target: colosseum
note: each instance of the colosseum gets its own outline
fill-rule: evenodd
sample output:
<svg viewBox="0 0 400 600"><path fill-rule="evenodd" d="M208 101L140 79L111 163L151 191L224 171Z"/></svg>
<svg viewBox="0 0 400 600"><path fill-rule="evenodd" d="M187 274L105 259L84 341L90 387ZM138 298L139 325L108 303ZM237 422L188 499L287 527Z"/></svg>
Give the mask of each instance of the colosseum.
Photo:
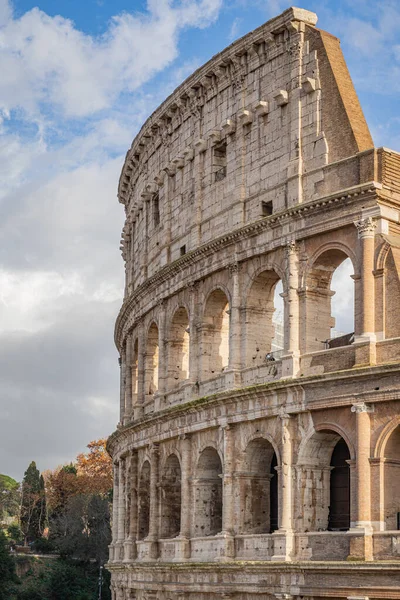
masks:
<svg viewBox="0 0 400 600"><path fill-rule="evenodd" d="M126 272L125 298L114 329L121 367L120 422L107 443L114 465L113 537L108 564L114 600L210 600L333 599L364 600L400 599L400 154L385 148L375 148L337 38L317 28L315 13L292 7L223 50L181 84L146 121L127 154L117 192L126 214L121 246ZM345 309L354 319L353 329L335 337L333 278L346 260L352 266L348 276L355 299Z"/></svg>

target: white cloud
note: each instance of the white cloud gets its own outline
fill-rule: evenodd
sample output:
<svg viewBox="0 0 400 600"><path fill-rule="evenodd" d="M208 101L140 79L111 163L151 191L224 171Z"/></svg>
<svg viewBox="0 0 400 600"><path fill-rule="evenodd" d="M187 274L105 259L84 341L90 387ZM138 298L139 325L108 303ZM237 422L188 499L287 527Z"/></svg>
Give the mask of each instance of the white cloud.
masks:
<svg viewBox="0 0 400 600"><path fill-rule="evenodd" d="M176 3L166 0L149 0L147 14L133 14L123 13L112 18L106 33L98 37L88 35L78 30L72 21L59 16L51 17L36 8L15 19L11 15L6 3L2 0L2 17L3 25L0 30L0 58L2 66L2 76L0 80L0 95L3 108L8 111L19 108L36 115L42 102L58 108L68 117L82 117L109 108L121 92L132 92L172 62L178 56L177 39L179 31L187 27L205 27L217 17L222 0L188 0Z"/></svg>

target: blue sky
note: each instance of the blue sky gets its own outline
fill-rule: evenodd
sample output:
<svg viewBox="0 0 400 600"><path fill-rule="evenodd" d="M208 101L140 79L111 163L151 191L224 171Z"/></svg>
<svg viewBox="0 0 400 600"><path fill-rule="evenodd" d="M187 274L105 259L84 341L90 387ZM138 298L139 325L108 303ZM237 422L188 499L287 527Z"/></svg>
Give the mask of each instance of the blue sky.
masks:
<svg viewBox="0 0 400 600"><path fill-rule="evenodd" d="M123 267L118 248L124 213L116 198L117 182L125 154L143 120L193 70L230 43L291 5L280 0L155 0L132 2L101 0L43 0L38 3L28 0L0 0L0 215L0 409L0 471L20 478L32 458L42 470L70 460L92 439L110 434L118 419L118 379L117 356L113 343L113 324L122 299ZM307 1L300 5L319 14L318 26L340 37L346 58L376 145L384 145L400 151L400 4L398 0ZM337 326L346 330L344 306L337 308L343 319Z"/></svg>

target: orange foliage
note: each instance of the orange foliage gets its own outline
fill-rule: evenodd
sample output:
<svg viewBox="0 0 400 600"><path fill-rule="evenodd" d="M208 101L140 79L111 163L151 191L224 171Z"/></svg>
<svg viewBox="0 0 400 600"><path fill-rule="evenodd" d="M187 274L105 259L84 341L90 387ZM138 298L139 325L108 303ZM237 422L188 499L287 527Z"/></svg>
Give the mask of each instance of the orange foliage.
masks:
<svg viewBox="0 0 400 600"><path fill-rule="evenodd" d="M48 471L43 474L45 481L47 502L50 511L64 508L69 498L79 494L98 494L103 495L108 493L112 487L112 466L111 459L105 448L106 439L101 439L90 442L88 445L89 452L79 454L74 465L59 467L53 471Z"/></svg>

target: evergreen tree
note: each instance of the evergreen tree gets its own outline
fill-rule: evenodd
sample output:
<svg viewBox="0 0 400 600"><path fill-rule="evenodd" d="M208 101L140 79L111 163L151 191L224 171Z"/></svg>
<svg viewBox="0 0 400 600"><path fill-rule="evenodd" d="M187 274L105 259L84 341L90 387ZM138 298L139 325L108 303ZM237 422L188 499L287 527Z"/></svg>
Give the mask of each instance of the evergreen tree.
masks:
<svg viewBox="0 0 400 600"><path fill-rule="evenodd" d="M46 506L44 480L36 466L36 462L32 461L25 473L22 483L21 516L20 514L21 528L25 536L26 542L34 541L42 535L44 529L46 517Z"/></svg>
<svg viewBox="0 0 400 600"><path fill-rule="evenodd" d="M11 588L13 583L17 581L17 578L15 572L15 565L13 557L8 553L7 542L4 534L0 529L0 600L8 600L11 596Z"/></svg>

